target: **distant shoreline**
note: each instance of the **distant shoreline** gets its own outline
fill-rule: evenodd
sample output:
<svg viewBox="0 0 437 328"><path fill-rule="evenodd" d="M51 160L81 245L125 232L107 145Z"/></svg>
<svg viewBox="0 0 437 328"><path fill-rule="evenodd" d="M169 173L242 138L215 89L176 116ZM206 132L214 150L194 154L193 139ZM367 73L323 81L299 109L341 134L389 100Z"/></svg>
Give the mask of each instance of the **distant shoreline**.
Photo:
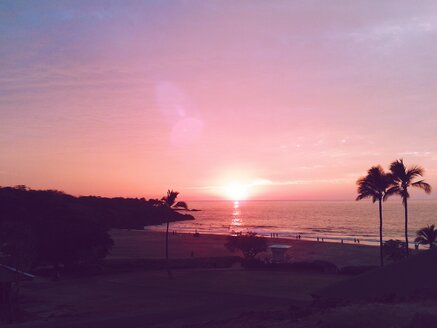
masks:
<svg viewBox="0 0 437 328"><path fill-rule="evenodd" d="M300 239L295 236L289 235L282 235L285 233L279 233L279 237L271 238L269 233L259 233L258 235L262 236L269 239L276 240L296 240L312 242L317 242L337 243L341 244L342 239L346 244L350 244L371 246L375 246L380 242L376 240L360 239L360 243L354 241L352 237L346 237L342 238L340 237L320 236L318 241L316 237L309 237L302 234ZM165 226L161 228L162 224L160 225L153 225L144 227L144 231L155 232L161 233L165 231ZM170 234L174 231L178 234L182 234L193 235L196 231L196 229L182 230L172 229L170 225ZM203 235L207 235L228 236L232 234L228 233L197 231ZM294 233L297 237L300 233ZM410 242L411 245L414 245L414 242ZM137 231L143 231L142 229Z"/></svg>

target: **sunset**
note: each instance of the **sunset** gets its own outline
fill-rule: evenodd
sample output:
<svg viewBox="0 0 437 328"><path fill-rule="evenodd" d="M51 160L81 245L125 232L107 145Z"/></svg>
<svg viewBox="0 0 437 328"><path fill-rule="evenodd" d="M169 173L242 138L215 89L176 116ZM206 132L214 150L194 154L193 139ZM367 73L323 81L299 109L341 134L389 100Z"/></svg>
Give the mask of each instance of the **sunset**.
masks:
<svg viewBox="0 0 437 328"><path fill-rule="evenodd" d="M432 0L412 1L376 1L150 0L102 1L2 0L0 10L0 323L37 327L314 327L437 327L436 277L437 211L437 2ZM347 325L347 310L360 319ZM433 295L425 299L415 297L425 289Z"/></svg>
<svg viewBox="0 0 437 328"><path fill-rule="evenodd" d="M108 4L90 1L74 2L38 1L38 5L17 1L5 1L0 5L1 51L1 180L2 185L26 184L35 188L58 189L77 195L98 194L108 196L155 197L172 187L184 193L187 199L227 199L207 186L228 184L228 178L248 184L257 179L266 179L273 182L257 189L256 199L354 199L354 180L375 162L386 163L398 157L427 167L427 180L437 183L436 77L437 65L435 58L437 22L435 3L423 0L420 5L404 2L358 2L353 5L336 7L323 1L300 4L290 2L249 4L245 1L221 2L123 2Z"/></svg>

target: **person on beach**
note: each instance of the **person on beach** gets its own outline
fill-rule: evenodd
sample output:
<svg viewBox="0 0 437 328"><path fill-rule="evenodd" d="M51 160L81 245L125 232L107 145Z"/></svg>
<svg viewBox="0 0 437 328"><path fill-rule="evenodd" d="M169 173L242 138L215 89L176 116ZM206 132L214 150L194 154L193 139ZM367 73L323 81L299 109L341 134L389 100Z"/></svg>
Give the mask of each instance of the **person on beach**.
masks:
<svg viewBox="0 0 437 328"><path fill-rule="evenodd" d="M342 238L341 240L341 244L344 244L344 242Z"/></svg>
<svg viewBox="0 0 437 328"><path fill-rule="evenodd" d="M319 242L319 237L317 237L317 242Z"/></svg>

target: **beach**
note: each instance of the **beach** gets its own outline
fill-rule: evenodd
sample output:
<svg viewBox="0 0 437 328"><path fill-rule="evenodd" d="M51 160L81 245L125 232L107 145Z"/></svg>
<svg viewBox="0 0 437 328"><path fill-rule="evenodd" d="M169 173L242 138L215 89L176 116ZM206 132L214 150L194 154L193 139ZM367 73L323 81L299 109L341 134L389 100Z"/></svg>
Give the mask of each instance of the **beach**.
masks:
<svg viewBox="0 0 437 328"><path fill-rule="evenodd" d="M375 246L371 246L352 243L340 243L279 238L271 238L265 237L268 241L268 245L278 244L282 244L291 246L287 253L290 261L309 261L322 260L331 262L338 266L373 265L378 265L379 261L379 248ZM139 259L143 258L154 259L165 258L165 233L145 230L112 230L111 235L114 240L115 244L107 259ZM242 254L236 253L232 253L224 247L227 237L226 235L202 234L195 238L193 234L185 233L178 233L175 235L170 232L169 241L169 246L170 258L178 259L196 257L213 257L230 256L235 255L239 256ZM269 256L267 252L260 256Z"/></svg>
<svg viewBox="0 0 437 328"><path fill-rule="evenodd" d="M48 277L39 276L32 282L26 282L21 285L21 303L28 316L28 322L10 327L96 327L179 327L183 328L218 327L289 327L291 323L300 328L319 327L320 322L333 326L340 322L353 323L353 327L382 327L412 320L414 313L428 307L414 303L394 305L371 304L346 306L321 312L311 307L314 292L328 286L348 280L349 276L332 273L280 270L250 270L237 266L222 268L189 268L172 270L172 279L168 277L166 270L129 266L118 271L110 270L91 274L65 275L55 282ZM351 265L374 265L378 263L378 248L373 246L272 238L268 240L269 244L285 244L291 246L289 253L290 261L309 261L320 260L329 261L340 267ZM165 253L163 233L138 230L112 230L111 235L115 242L113 249L105 262L132 261L143 259L162 259ZM224 246L227 236L202 234L198 237L188 234L170 234L170 259L216 257L239 255L228 251ZM391 313L380 326L382 316L387 310ZM358 319L352 313L361 313L367 320ZM429 304L430 312L435 311L435 304Z"/></svg>

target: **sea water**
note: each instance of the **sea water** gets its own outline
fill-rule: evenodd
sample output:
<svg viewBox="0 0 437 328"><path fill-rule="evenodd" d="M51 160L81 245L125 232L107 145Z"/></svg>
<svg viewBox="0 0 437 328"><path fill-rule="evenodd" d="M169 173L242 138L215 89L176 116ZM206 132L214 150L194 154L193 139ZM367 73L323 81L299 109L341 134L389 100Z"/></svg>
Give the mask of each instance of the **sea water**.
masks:
<svg viewBox="0 0 437 328"><path fill-rule="evenodd" d="M197 231L201 233L228 234L251 231L268 237L272 232L283 238L295 238L300 234L302 239L317 240L322 238L326 241L341 241L350 242L359 238L360 243L371 244L379 242L379 219L378 204L367 201L356 202L352 201L218 201L193 201L188 203L190 208L200 210L187 212L195 217L195 220L171 223L170 231L189 233ZM410 200L409 205L409 240L413 243L417 230L429 224L437 224L437 200ZM401 201L391 200L383 204L383 230L384 240L393 239L404 240L404 210ZM147 229L158 230L163 230L165 226L154 226Z"/></svg>

